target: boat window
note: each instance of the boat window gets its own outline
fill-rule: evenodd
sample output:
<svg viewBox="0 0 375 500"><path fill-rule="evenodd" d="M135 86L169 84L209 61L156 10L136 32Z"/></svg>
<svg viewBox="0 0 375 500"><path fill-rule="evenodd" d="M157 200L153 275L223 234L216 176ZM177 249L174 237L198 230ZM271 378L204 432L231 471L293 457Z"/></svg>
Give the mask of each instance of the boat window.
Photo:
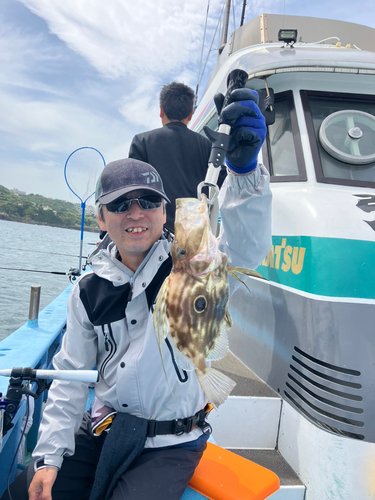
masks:
<svg viewBox="0 0 375 500"><path fill-rule="evenodd" d="M292 92L288 91L283 93L275 94L275 122L268 127L268 131L267 138L263 147L263 156L265 165L268 169L271 175L271 182L296 181L306 180L306 174L299 131L296 117Z"/></svg>
<svg viewBox="0 0 375 500"><path fill-rule="evenodd" d="M262 149L264 164L271 175L271 182L302 181L307 179L300 138L299 130L295 111L292 91L288 91L279 94L275 94L275 123L269 126L267 137ZM218 117L216 112L204 125L213 130L218 130ZM202 124L202 128L198 131L201 135L205 135Z"/></svg>
<svg viewBox="0 0 375 500"><path fill-rule="evenodd" d="M367 95L304 91L301 91L301 95L316 173L318 182L344 185L363 186L375 186L375 100L374 96Z"/></svg>
<svg viewBox="0 0 375 500"><path fill-rule="evenodd" d="M216 112L215 113L206 124L205 122L204 124L199 132L202 135L206 137L206 135L204 132L203 127L206 126L211 129L215 131L218 129L218 116Z"/></svg>

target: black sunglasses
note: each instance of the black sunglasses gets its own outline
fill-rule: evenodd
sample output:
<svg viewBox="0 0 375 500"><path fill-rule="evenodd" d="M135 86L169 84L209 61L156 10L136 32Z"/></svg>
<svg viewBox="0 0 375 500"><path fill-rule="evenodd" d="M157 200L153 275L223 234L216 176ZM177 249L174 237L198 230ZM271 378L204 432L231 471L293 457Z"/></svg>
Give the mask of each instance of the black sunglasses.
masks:
<svg viewBox="0 0 375 500"><path fill-rule="evenodd" d="M160 207L162 202L162 197L158 195L145 195L138 198L122 198L116 202L110 203L105 205L108 211L114 213L124 213L130 210L131 205L133 201L137 201L139 207L143 210L152 210Z"/></svg>

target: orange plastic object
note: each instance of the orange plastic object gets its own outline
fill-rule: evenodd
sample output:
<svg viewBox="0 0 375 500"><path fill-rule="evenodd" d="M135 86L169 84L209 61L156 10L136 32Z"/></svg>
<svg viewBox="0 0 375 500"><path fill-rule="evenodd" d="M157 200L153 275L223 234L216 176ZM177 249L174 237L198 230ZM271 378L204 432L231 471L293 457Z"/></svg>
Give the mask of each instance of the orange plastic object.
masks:
<svg viewBox="0 0 375 500"><path fill-rule="evenodd" d="M280 488L279 479L277 475L271 471L242 457L220 447L208 442L207 447L197 468L189 484L190 487L205 496L211 500L263 500Z"/></svg>

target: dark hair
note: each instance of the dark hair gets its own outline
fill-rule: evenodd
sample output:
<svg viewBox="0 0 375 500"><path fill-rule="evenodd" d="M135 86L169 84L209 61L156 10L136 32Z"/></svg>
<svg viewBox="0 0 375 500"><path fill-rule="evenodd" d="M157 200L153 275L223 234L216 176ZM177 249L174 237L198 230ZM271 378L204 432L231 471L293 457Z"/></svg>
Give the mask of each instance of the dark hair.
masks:
<svg viewBox="0 0 375 500"><path fill-rule="evenodd" d="M180 121L188 117L193 108L195 94L193 90L185 84L176 82L171 83L163 86L160 95L160 104L165 114L169 120L176 120Z"/></svg>

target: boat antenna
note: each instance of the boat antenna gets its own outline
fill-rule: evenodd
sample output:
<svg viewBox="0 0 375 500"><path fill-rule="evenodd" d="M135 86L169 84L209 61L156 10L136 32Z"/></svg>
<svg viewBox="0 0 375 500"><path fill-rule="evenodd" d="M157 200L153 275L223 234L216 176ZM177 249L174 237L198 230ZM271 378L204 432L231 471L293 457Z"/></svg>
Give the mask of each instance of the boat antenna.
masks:
<svg viewBox="0 0 375 500"><path fill-rule="evenodd" d="M212 50L212 48L216 35L218 28L220 24L223 11L225 4L223 4L223 5L218 22L215 29L214 35L213 35L210 47L208 51L204 66L202 72L198 74L198 80L196 88L196 93L195 97L194 110L196 109L198 98L198 92L200 84L202 80L203 76L208 60L210 54ZM204 44L204 40L203 38L202 49L202 53L203 51ZM208 9L207 12L208 14Z"/></svg>
<svg viewBox="0 0 375 500"><path fill-rule="evenodd" d="M223 23L223 33L221 43L219 50L219 54L221 53L224 47L227 42L228 31L230 14L231 0L226 0L226 5L224 18Z"/></svg>
<svg viewBox="0 0 375 500"><path fill-rule="evenodd" d="M209 13L209 10L210 0L208 0L207 7L206 17L205 22L203 38L202 43L201 55L200 59L198 75L196 89L194 103L194 110L195 110L197 106L198 92L200 83L201 69L201 68L203 57L204 44L206 35L207 22Z"/></svg>
<svg viewBox="0 0 375 500"><path fill-rule="evenodd" d="M232 4L233 23L233 31L237 30L236 29L236 23L235 14L235 10L234 1Z"/></svg>
<svg viewBox="0 0 375 500"><path fill-rule="evenodd" d="M246 4L247 4L246 0L243 0L242 12L241 16L240 27L244 24L245 14L246 8Z"/></svg>
<svg viewBox="0 0 375 500"><path fill-rule="evenodd" d="M72 152L67 159L64 168L64 175L66 183L71 192L81 201L81 239L80 246L79 265L78 269L80 275L82 268L82 254L83 244L84 222L86 203L95 193L96 182L101 172L106 164L103 156L96 148L90 147L81 147Z"/></svg>

